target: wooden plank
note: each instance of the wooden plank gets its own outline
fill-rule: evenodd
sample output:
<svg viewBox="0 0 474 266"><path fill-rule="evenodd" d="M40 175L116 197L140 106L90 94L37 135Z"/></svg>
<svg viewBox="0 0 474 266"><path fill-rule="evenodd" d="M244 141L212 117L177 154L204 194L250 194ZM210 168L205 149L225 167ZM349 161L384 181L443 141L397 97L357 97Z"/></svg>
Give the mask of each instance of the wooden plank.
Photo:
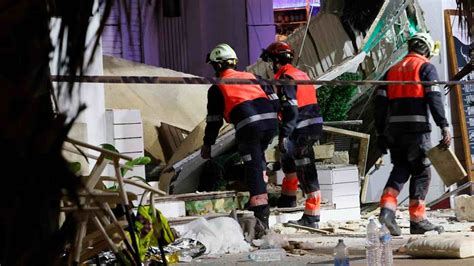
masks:
<svg viewBox="0 0 474 266"><path fill-rule="evenodd" d="M128 179L124 179L124 183L126 184L130 184L144 189L150 191L154 192L160 195L165 195L167 194L163 191L148 185L134 180ZM102 176L102 180L109 181L117 181L116 177ZM157 198L160 199L162 198ZM155 201L156 203L156 200Z"/></svg>
<svg viewBox="0 0 474 266"><path fill-rule="evenodd" d="M364 176L365 176L366 167L368 156L369 151L370 135L368 135L367 138L361 138L360 141L358 158L358 162L359 176L363 177Z"/></svg>
<svg viewBox="0 0 474 266"><path fill-rule="evenodd" d="M155 202L174 200L189 201L194 201L210 199L228 198L237 196L237 192L235 191L218 191L220 192L216 192L194 193L187 193L183 194L171 195L163 197L155 198L154 201Z"/></svg>
<svg viewBox="0 0 474 266"><path fill-rule="evenodd" d="M83 142L71 138L67 138L66 141L67 142L71 143L80 147L84 147L90 149L100 152L106 156L110 156L115 157L122 159L128 160L129 161L134 160L128 156L123 155L119 153L118 153L108 150Z"/></svg>
<svg viewBox="0 0 474 266"><path fill-rule="evenodd" d="M355 138L364 139L369 139L370 137L370 135L365 133L357 132L344 129L337 128L329 126L323 126L323 131L325 131L333 134L337 134L350 136Z"/></svg>
<svg viewBox="0 0 474 266"><path fill-rule="evenodd" d="M312 232L319 233L325 235L329 235L330 233L330 232L320 229L313 228L299 225L290 223L284 223L283 225L286 227L292 227L294 228L306 230Z"/></svg>
<svg viewBox="0 0 474 266"><path fill-rule="evenodd" d="M472 163L468 133L463 101L461 93L461 85L454 85L451 90L454 94L455 112L459 120L459 124L461 133L462 140L462 144L464 159L464 168L468 170L468 177L471 182L474 182L474 176L472 172ZM449 71L450 79L458 72L457 65L458 65L452 28L451 16L458 14L456 10L444 10L445 29L447 42L447 46L449 67Z"/></svg>
<svg viewBox="0 0 474 266"><path fill-rule="evenodd" d="M438 146L434 147L427 152L427 155L436 170L447 187L448 187L462 180L467 174L463 167L455 155L450 149L445 149Z"/></svg>
<svg viewBox="0 0 474 266"><path fill-rule="evenodd" d="M359 169L359 176L363 177L365 174L366 162L367 162L369 147L370 135L365 133L357 132L344 129L336 128L328 126L323 126L323 131L328 132L333 134L337 134L344 135L359 139L360 144L359 145L358 167Z"/></svg>

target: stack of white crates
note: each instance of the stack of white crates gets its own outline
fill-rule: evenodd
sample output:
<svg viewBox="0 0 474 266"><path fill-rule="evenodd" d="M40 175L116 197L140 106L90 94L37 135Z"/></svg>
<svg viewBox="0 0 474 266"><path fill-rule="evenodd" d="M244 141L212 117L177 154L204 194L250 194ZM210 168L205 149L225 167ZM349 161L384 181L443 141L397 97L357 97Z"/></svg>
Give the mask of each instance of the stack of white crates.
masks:
<svg viewBox="0 0 474 266"><path fill-rule="evenodd" d="M143 127L140 110L134 109L106 109L106 124L107 143L113 145L121 154L126 155L132 158L136 158L144 155L144 150ZM145 166L134 166L133 170L129 170L125 175L124 178L128 178L134 176L145 178ZM144 190L133 186L126 185L126 190L130 191L136 194L140 197ZM121 163L125 163L127 161L122 160Z"/></svg>
<svg viewBox="0 0 474 266"><path fill-rule="evenodd" d="M345 166L318 166L318 177L320 185L322 200L328 202L333 206L333 210L321 210L321 218L326 220L324 213L327 212L331 212L331 215L328 215L328 220L356 220L360 219L360 190L358 168L354 165L349 165Z"/></svg>

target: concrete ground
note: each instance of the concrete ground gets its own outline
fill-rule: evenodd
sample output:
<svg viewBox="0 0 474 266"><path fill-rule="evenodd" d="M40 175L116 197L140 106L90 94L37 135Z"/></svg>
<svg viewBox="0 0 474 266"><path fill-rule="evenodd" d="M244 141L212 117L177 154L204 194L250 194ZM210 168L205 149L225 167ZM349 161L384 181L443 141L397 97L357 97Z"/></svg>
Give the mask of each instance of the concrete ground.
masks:
<svg viewBox="0 0 474 266"><path fill-rule="evenodd" d="M281 261L263 262L256 262L249 259L249 253L233 254L228 254L220 256L203 256L195 259L189 263L182 263L188 265L286 265L334 265L332 253L339 239L343 239L345 244L349 247L350 261L350 265L368 265L365 256L365 226L367 223L367 218L359 221L325 223L321 225L321 228L330 227L335 228L335 232L325 236L315 233L310 233L304 230L300 230L293 228L288 228L281 225L272 226L274 243L283 243L284 240L291 245L294 249L287 249L285 257ZM408 215L407 211L399 211L397 221L402 228L402 236L394 237L391 244L394 251L394 265L405 265L409 266L418 265L438 265L442 266L469 265L474 265L474 258L460 259L419 259L403 254L403 247L411 237L425 237L423 236L413 236L409 234L409 230ZM442 235L451 236L474 235L474 223L455 221L453 210L444 210L442 211L430 211L428 214L429 219L434 223L444 225L446 232ZM341 229L343 228L348 228L352 230Z"/></svg>
<svg viewBox="0 0 474 266"><path fill-rule="evenodd" d="M247 254L238 254L234 255L226 255L215 258L200 258L195 260L190 263L179 263L185 265L207 265L211 266L224 265L237 265L241 266L250 265L279 265L283 266L296 265L334 265L333 257L329 255L314 255L292 256L286 256L282 261L262 262L255 262L249 259ZM474 258L462 259L415 259L408 256L398 255L394 257L394 265L408 266L419 265L446 266L447 263L450 266L461 266L474 265ZM350 256L350 265L367 265L367 261L365 260L365 256Z"/></svg>

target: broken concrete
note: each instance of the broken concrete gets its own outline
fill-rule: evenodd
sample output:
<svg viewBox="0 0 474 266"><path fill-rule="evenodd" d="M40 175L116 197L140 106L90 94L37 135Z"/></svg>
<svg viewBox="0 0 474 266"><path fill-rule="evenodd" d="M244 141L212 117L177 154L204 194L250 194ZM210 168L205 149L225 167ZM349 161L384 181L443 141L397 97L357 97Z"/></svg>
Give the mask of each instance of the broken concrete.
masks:
<svg viewBox="0 0 474 266"><path fill-rule="evenodd" d="M462 195L455 197L455 203L456 207L455 209L456 217L458 221L463 221L463 220L471 222L474 222L474 196Z"/></svg>
<svg viewBox="0 0 474 266"><path fill-rule="evenodd" d="M106 108L117 109L139 109L143 118L145 150L156 160L166 161L160 144L158 140L158 133L156 128L161 126L161 122L189 131L193 130L206 116L207 91L210 85L165 84L105 84L105 104ZM123 76L156 76L179 77L195 77L192 75L168 69L151 66L109 56L104 56L103 60L104 66L104 75Z"/></svg>

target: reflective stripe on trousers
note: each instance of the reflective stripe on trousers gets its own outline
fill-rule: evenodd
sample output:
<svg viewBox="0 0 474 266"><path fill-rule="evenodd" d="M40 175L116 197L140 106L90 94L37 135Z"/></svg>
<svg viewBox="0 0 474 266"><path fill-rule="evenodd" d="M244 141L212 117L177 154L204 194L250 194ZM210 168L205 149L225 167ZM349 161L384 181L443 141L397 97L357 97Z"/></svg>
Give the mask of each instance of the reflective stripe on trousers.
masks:
<svg viewBox="0 0 474 266"><path fill-rule="evenodd" d="M400 192L395 189L390 187L386 187L381 198L380 205L381 208L385 208L389 209L393 211L396 211L397 207L397 198L399 193Z"/></svg>
<svg viewBox="0 0 474 266"><path fill-rule="evenodd" d="M273 93L268 95L267 94L268 99L273 100L278 100L279 99L277 95L278 94Z"/></svg>
<svg viewBox="0 0 474 266"><path fill-rule="evenodd" d="M268 194L264 193L266 194L261 194L253 196L250 199L250 205L251 207L255 206L266 205L268 204Z"/></svg>
<svg viewBox="0 0 474 266"><path fill-rule="evenodd" d="M427 116L419 115L408 115L406 116L390 116L389 119L389 123L406 122L427 122L429 121Z"/></svg>
<svg viewBox="0 0 474 266"><path fill-rule="evenodd" d="M304 158L300 159L296 159L295 161L295 165L298 166L302 166L307 165L311 163L311 159L309 158Z"/></svg>
<svg viewBox="0 0 474 266"><path fill-rule="evenodd" d="M417 222L419 222L425 219L426 219L426 209L424 200L416 200L410 199L409 208L410 217L410 221Z"/></svg>
<svg viewBox="0 0 474 266"><path fill-rule="evenodd" d="M277 119L277 113L275 112L271 112L273 113L269 113L254 115L242 120L235 126L236 130L238 130L251 123L262 120L271 119Z"/></svg>
<svg viewBox="0 0 474 266"><path fill-rule="evenodd" d="M305 205L304 214L314 216L318 216L320 215L320 211L321 195L319 190L317 191L312 192L308 194L307 193L307 198L305 202Z"/></svg>
<svg viewBox="0 0 474 266"><path fill-rule="evenodd" d="M301 128L314 124L319 124L323 123L323 118L321 117L314 117L316 118L312 118L301 121L297 123L296 128Z"/></svg>
<svg viewBox="0 0 474 266"><path fill-rule="evenodd" d="M285 176L282 183L282 190L281 194L289 196L296 196L299 182L296 173L285 173Z"/></svg>

